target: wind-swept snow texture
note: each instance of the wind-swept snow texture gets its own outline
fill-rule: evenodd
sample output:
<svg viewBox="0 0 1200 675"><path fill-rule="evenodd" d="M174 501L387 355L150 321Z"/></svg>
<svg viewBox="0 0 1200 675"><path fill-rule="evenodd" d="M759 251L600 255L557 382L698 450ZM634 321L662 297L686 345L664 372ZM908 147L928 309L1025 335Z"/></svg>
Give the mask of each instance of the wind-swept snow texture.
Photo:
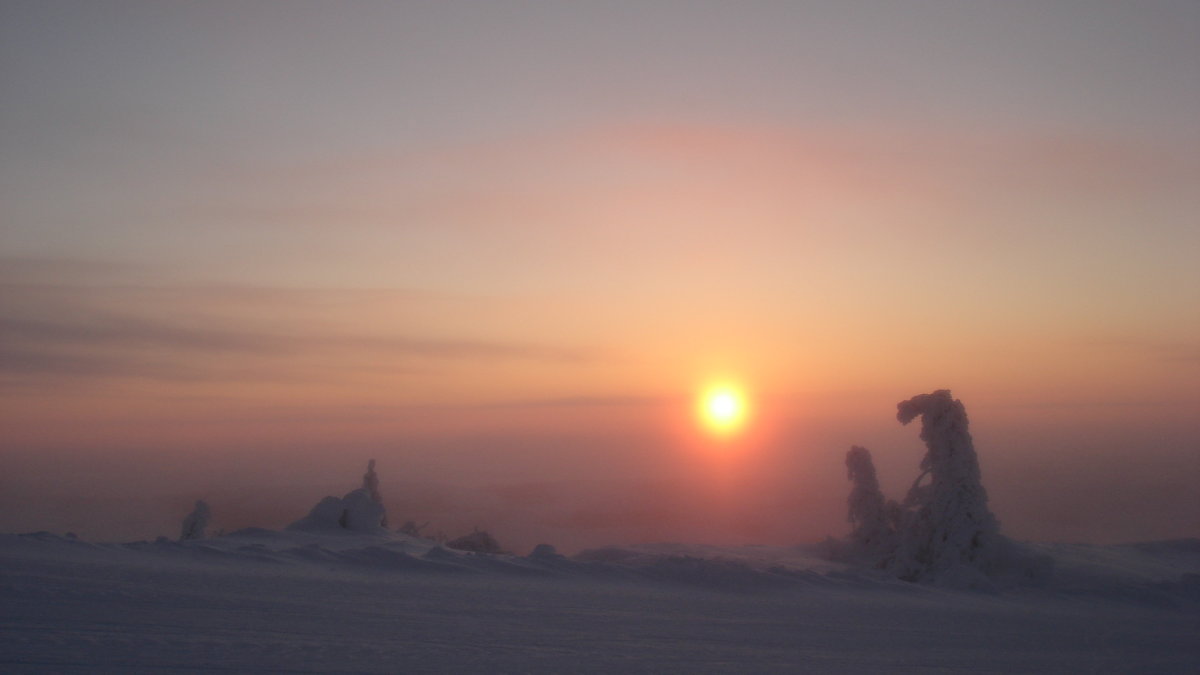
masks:
<svg viewBox="0 0 1200 675"><path fill-rule="evenodd" d="M944 590L824 561L812 549L665 545L602 549L567 558L546 547L527 557L456 552L423 540L396 534L248 530L206 540L100 545L47 534L0 536L0 673L728 673L732 672L893 673L965 672L982 673L1195 673L1200 660L1200 540L1118 547L1042 546L1062 563L1061 586L996 594Z"/></svg>

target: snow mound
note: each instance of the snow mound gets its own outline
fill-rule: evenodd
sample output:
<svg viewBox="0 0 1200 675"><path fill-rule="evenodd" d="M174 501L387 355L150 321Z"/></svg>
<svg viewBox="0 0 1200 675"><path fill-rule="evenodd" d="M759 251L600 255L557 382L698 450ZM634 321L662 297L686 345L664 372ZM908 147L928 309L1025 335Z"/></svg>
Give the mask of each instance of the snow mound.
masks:
<svg viewBox="0 0 1200 675"><path fill-rule="evenodd" d="M527 557L531 560L550 561L558 561L565 560L565 556L558 553L556 548L552 545L543 543L536 546Z"/></svg>
<svg viewBox="0 0 1200 675"><path fill-rule="evenodd" d="M382 534L388 532L383 525L385 514L384 508L372 499L370 491L364 487L347 493L343 498L326 497L316 504L307 516L287 526L288 530L312 532L347 531L362 533Z"/></svg>

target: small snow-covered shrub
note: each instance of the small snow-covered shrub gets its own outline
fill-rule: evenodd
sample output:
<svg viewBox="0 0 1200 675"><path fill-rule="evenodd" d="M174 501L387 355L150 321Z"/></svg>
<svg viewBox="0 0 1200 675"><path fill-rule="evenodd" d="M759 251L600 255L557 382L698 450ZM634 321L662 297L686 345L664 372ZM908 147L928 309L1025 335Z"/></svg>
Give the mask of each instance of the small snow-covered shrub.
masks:
<svg viewBox="0 0 1200 675"><path fill-rule="evenodd" d="M495 538L486 531L477 529L471 533L448 542L446 546L453 549L480 553L494 554L503 552L499 544Z"/></svg>
<svg viewBox="0 0 1200 675"><path fill-rule="evenodd" d="M894 528L889 518L888 507L878 482L874 465L868 449L854 445L847 454L846 461L848 477L853 484L848 500L848 518L852 526L849 542L852 554L880 555L894 546Z"/></svg>
<svg viewBox="0 0 1200 675"><path fill-rule="evenodd" d="M535 560L562 560L566 558L557 552L557 548L552 545L543 543L535 546L528 558Z"/></svg>
<svg viewBox="0 0 1200 675"><path fill-rule="evenodd" d="M185 517L182 523L180 538L181 541L201 539L205 538L206 534L206 530L210 520L211 514L210 510L207 504L201 500L197 500L193 510L189 515Z"/></svg>

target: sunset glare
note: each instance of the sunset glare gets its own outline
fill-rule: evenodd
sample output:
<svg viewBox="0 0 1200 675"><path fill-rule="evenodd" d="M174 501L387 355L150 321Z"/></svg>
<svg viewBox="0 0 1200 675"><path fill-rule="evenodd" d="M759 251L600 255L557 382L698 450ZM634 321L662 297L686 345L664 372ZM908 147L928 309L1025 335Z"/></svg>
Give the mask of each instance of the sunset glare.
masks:
<svg viewBox="0 0 1200 675"><path fill-rule="evenodd" d="M708 429L714 433L721 436L730 435L740 430L745 422L747 407L744 395L737 388L727 385L721 385L706 390L700 400L700 417Z"/></svg>

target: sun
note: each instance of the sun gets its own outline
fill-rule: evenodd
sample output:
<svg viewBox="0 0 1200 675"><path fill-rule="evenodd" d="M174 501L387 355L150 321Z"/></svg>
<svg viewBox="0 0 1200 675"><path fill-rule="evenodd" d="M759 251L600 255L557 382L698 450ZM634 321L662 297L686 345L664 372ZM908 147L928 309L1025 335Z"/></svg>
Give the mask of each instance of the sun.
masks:
<svg viewBox="0 0 1200 675"><path fill-rule="evenodd" d="M732 435L741 429L747 416L747 405L745 396L738 387L728 384L712 385L704 390L698 398L697 411L699 419L713 433L720 436Z"/></svg>

